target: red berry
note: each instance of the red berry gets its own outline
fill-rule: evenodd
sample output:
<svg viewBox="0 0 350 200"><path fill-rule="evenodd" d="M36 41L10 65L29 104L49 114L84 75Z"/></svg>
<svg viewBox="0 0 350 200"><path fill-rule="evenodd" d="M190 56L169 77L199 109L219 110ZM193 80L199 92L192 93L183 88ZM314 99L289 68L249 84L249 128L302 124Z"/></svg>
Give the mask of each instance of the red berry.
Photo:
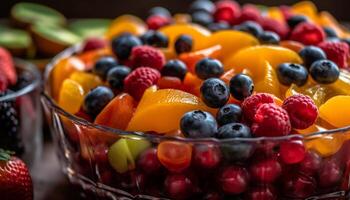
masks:
<svg viewBox="0 0 350 200"><path fill-rule="evenodd" d="M340 42L324 41L318 45L326 54L328 59L336 63L340 68L344 68L348 66L347 63L349 56L349 48L348 44L344 42Z"/></svg>
<svg viewBox="0 0 350 200"><path fill-rule="evenodd" d="M274 103L274 100L273 96L267 93L257 93L259 94L252 95L246 98L243 102L241 106L243 111L243 113L245 120L252 121L254 120L254 115L255 117L256 112L260 105L268 103Z"/></svg>
<svg viewBox="0 0 350 200"><path fill-rule="evenodd" d="M316 186L316 182L314 178L309 176L307 176L300 174L291 174L284 180L283 184L283 187L284 195L295 198L301 198L303 199L311 196L311 195L315 194Z"/></svg>
<svg viewBox="0 0 350 200"><path fill-rule="evenodd" d="M82 51L82 52L86 52L89 51L103 48L107 46L107 41L101 38L88 38L84 43L84 45Z"/></svg>
<svg viewBox="0 0 350 200"><path fill-rule="evenodd" d="M280 5L280 10L285 19L289 19L292 15L293 17L293 13L292 10L290 6L282 5L281 7Z"/></svg>
<svg viewBox="0 0 350 200"><path fill-rule="evenodd" d="M0 48L0 74L4 74L7 79L8 83L12 85L16 83L17 81L17 74L15 68L14 62L12 58L10 53L5 49L1 47Z"/></svg>
<svg viewBox="0 0 350 200"><path fill-rule="evenodd" d="M305 147L302 141L300 140L288 140L290 141L285 141L281 142L280 147L280 156L283 162L287 164L293 164L301 162L305 157L306 151Z"/></svg>
<svg viewBox="0 0 350 200"><path fill-rule="evenodd" d="M169 196L174 199L186 199L192 195L193 189L194 188L191 180L187 176L180 174L171 174L167 176L165 180L165 189Z"/></svg>
<svg viewBox="0 0 350 200"><path fill-rule="evenodd" d="M265 17L266 18L261 19L260 22L261 25L264 30L269 31L275 32L277 34L282 38L280 39L284 39L288 36L289 30L289 28L287 24L274 19Z"/></svg>
<svg viewBox="0 0 350 200"><path fill-rule="evenodd" d="M162 27L171 23L171 19L165 16L159 15L153 15L149 17L148 17L146 21L146 23L149 29L154 30L156 30Z"/></svg>
<svg viewBox="0 0 350 200"><path fill-rule="evenodd" d="M157 149L155 148L151 148L142 153L139 157L138 163L138 167L146 173L149 174L154 174L159 171L162 167L162 166L157 156Z"/></svg>
<svg viewBox="0 0 350 200"><path fill-rule="evenodd" d="M239 22L241 23L247 21L251 21L260 22L261 16L259 9L254 5L250 4L246 4L248 5L243 6L240 18L239 17Z"/></svg>
<svg viewBox="0 0 350 200"><path fill-rule="evenodd" d="M102 144L99 144L95 146L94 146L93 150L94 156L95 161L98 163L104 164L108 163L108 147L104 144L100 143Z"/></svg>
<svg viewBox="0 0 350 200"><path fill-rule="evenodd" d="M139 67L130 73L124 80L124 86L125 90L135 98L140 99L146 89L155 84L156 84L160 77L161 76L159 71L152 68L146 67Z"/></svg>
<svg viewBox="0 0 350 200"><path fill-rule="evenodd" d="M282 170L281 164L275 159L264 159L266 160L259 161L253 164L250 168L250 173L253 178L258 181L262 183L271 183L275 181L281 174Z"/></svg>
<svg viewBox="0 0 350 200"><path fill-rule="evenodd" d="M216 192L210 192L206 194L203 198L203 200L221 200L222 198L220 194Z"/></svg>
<svg viewBox="0 0 350 200"><path fill-rule="evenodd" d="M145 186L146 179L145 175L139 172L135 171L132 171L125 174L124 175L123 179L120 184L121 184L123 188L131 189L143 190Z"/></svg>
<svg viewBox="0 0 350 200"><path fill-rule="evenodd" d="M340 183L340 181L343 176L343 171L340 166L338 162L334 159L329 159L331 160L326 160L322 165L321 169L319 171L319 185L322 187L329 187L334 186Z"/></svg>
<svg viewBox="0 0 350 200"><path fill-rule="evenodd" d="M272 103L268 103L270 104L264 104L259 107L254 117L254 120L251 129L254 135L259 137L262 136L272 137L277 136L281 136L288 135L291 131L291 126L288 114L285 110L278 106Z"/></svg>
<svg viewBox="0 0 350 200"><path fill-rule="evenodd" d="M217 167L220 162L221 158L221 154L220 150L216 145L206 144L200 144L195 146L193 154L193 161L196 166L207 169L211 169Z"/></svg>
<svg viewBox="0 0 350 200"><path fill-rule="evenodd" d="M305 157L299 165L298 168L300 172L305 174L308 175L313 175L320 169L322 162L322 157L316 152L311 150L306 152Z"/></svg>
<svg viewBox="0 0 350 200"><path fill-rule="evenodd" d="M165 57L163 53L159 50L153 47L144 45L145 46L137 46L132 49L131 56L131 60L134 68L135 68L143 66L153 68L159 70L161 70L165 63Z"/></svg>
<svg viewBox="0 0 350 200"><path fill-rule="evenodd" d="M0 74L0 92L2 92L6 91L6 90L8 87L8 81L5 75L1 73Z"/></svg>
<svg viewBox="0 0 350 200"><path fill-rule="evenodd" d="M304 44L305 45L316 45L320 43L325 40L325 34L321 27L315 24L314 24L307 22L303 22L299 24L298 24L291 33L290 38L292 40L300 42Z"/></svg>
<svg viewBox="0 0 350 200"><path fill-rule="evenodd" d="M238 166L229 166L224 169L219 177L219 181L224 192L230 194L238 194L242 193L247 190L249 182L249 175L246 169L242 167Z"/></svg>
<svg viewBox="0 0 350 200"><path fill-rule="evenodd" d="M227 0L221 0L216 3L216 10L214 14L214 18L216 22L220 22L221 21L226 22L230 24L236 24L238 21L241 13L240 8L240 7L235 1Z"/></svg>
<svg viewBox="0 0 350 200"><path fill-rule="evenodd" d="M308 96L301 94L297 94L287 98L283 103L282 108L286 110L288 113L292 127L296 129L305 129L313 125L317 118L318 114L318 109L313 100Z"/></svg>
<svg viewBox="0 0 350 200"><path fill-rule="evenodd" d="M246 199L249 200L274 200L278 199L277 196L277 192L275 188L273 186L269 185L262 185L260 186L256 186L251 189L247 192Z"/></svg>

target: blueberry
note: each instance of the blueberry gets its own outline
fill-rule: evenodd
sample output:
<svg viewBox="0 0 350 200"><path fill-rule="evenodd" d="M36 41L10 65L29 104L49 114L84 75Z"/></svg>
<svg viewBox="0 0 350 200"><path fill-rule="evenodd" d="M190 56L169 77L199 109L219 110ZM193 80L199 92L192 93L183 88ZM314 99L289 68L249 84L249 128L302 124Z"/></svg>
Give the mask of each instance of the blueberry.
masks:
<svg viewBox="0 0 350 200"><path fill-rule="evenodd" d="M115 67L108 72L107 77L107 81L112 89L116 89L121 90L123 89L123 82L126 77L131 71L132 70L128 67L120 65L120 66Z"/></svg>
<svg viewBox="0 0 350 200"><path fill-rule="evenodd" d="M303 66L298 64L290 63L282 63L284 64L280 64L277 68L277 75L280 83L281 83L284 85L290 86L293 83L300 87L301 86L303 86L307 81L308 77L308 73L307 69Z"/></svg>
<svg viewBox="0 0 350 200"><path fill-rule="evenodd" d="M117 57L117 58L121 60L125 60L128 59L131 53L133 47L137 46L142 45L142 43L140 39L130 34L124 34L120 36L113 39L111 44L112 48L112 50Z"/></svg>
<svg viewBox="0 0 350 200"><path fill-rule="evenodd" d="M220 139L239 138L250 138L252 137L251 132L249 127L241 123L229 123L219 128L217 132L216 137Z"/></svg>
<svg viewBox="0 0 350 200"><path fill-rule="evenodd" d="M306 46L306 47L302 49L299 53L300 57L303 59L304 65L305 67L310 68L310 67L315 61L322 60L326 59L326 55L322 49L318 47L314 46Z"/></svg>
<svg viewBox="0 0 350 200"><path fill-rule="evenodd" d="M230 91L233 97L238 100L242 100L249 96L253 93L254 88L254 84L252 79L248 76L244 74L238 74L231 78L230 83Z"/></svg>
<svg viewBox="0 0 350 200"><path fill-rule="evenodd" d="M98 61L97 60L93 69L93 72L99 76L104 80L106 79L107 74L109 70L117 66L118 64L116 60L112 57L108 56L100 58Z"/></svg>
<svg viewBox="0 0 350 200"><path fill-rule="evenodd" d="M337 38L338 36L334 29L333 29L329 27L323 27L323 29L328 39L329 38Z"/></svg>
<svg viewBox="0 0 350 200"><path fill-rule="evenodd" d="M198 12L194 12L191 16L192 18L192 22L203 26L206 26L212 23L213 22L213 18L211 14L203 11L196 11Z"/></svg>
<svg viewBox="0 0 350 200"><path fill-rule="evenodd" d="M212 78L205 80L202 84L200 89L201 95L201 97L204 103L208 106L214 108L218 108L224 106L227 102L229 98L230 94L229 89L225 83L221 80L217 78Z"/></svg>
<svg viewBox="0 0 350 200"><path fill-rule="evenodd" d="M140 39L142 40L143 44L144 44L160 48L164 48L168 47L168 43L169 43L168 37L164 34L158 31L149 30L144 34L142 35Z"/></svg>
<svg viewBox="0 0 350 200"><path fill-rule="evenodd" d="M234 29L240 31L246 32L253 35L253 36L258 37L263 31L262 27L258 24L256 22L250 21L246 21L241 24L234 26Z"/></svg>
<svg viewBox="0 0 350 200"><path fill-rule="evenodd" d="M215 7L214 3L208 0L197 0L195 1L190 5L189 12L192 13L199 11L203 11L209 13L213 13L215 9Z"/></svg>
<svg viewBox="0 0 350 200"><path fill-rule="evenodd" d="M192 36L183 34L178 37L175 42L175 50L177 54L185 53L186 52L190 52L192 50L193 42Z"/></svg>
<svg viewBox="0 0 350 200"><path fill-rule="evenodd" d="M308 21L307 17L306 17L302 15L297 15L293 16L287 19L288 26L292 29L294 29L299 23L306 22Z"/></svg>
<svg viewBox="0 0 350 200"><path fill-rule="evenodd" d="M167 9L163 7L154 7L150 9L148 13L149 13L149 16L156 15L158 15L170 18L171 16L171 14L168 9Z"/></svg>
<svg viewBox="0 0 350 200"><path fill-rule="evenodd" d="M212 137L216 134L217 130L217 124L214 117L213 117L210 113L198 110L194 110L196 111L191 111L186 113L181 119L180 123L180 127L182 132L186 137L195 138L205 138Z"/></svg>
<svg viewBox="0 0 350 200"><path fill-rule="evenodd" d="M222 126L226 124L232 123L236 123L241 121L242 117L242 111L241 107L235 104L227 104L219 109L216 116L216 119L219 125Z"/></svg>
<svg viewBox="0 0 350 200"><path fill-rule="evenodd" d="M85 112L94 116L97 116L108 103L113 99L114 95L111 89L107 87L103 86L99 86L89 92L88 93L85 97L84 100L83 108Z"/></svg>
<svg viewBox="0 0 350 200"><path fill-rule="evenodd" d="M161 71L162 76L171 76L181 78L179 79L183 80L187 72L187 66L182 61L177 59L172 59L174 60L169 60L164 66Z"/></svg>
<svg viewBox="0 0 350 200"><path fill-rule="evenodd" d="M203 80L210 78L217 78L221 76L224 72L223 66L221 62L219 60L208 58L204 58L196 63L195 67L195 71L198 77Z"/></svg>
<svg viewBox="0 0 350 200"><path fill-rule="evenodd" d="M223 22L218 22L212 23L207 26L210 31L214 32L222 30L226 30L230 29L230 25L228 23L221 21Z"/></svg>
<svg viewBox="0 0 350 200"><path fill-rule="evenodd" d="M265 31L261 33L258 37L259 41L263 44L279 44L280 40L280 39L279 35L273 32L269 31Z"/></svg>
<svg viewBox="0 0 350 200"><path fill-rule="evenodd" d="M232 162L233 161L240 161L248 159L253 153L254 149L253 145L248 142L238 141L232 141L228 142L222 142L220 146L224 159L224 160ZM238 138L236 139L243 138L250 138L252 137L250 129L246 125L239 123L229 123L219 128L216 137L220 139L231 139Z"/></svg>
<svg viewBox="0 0 350 200"><path fill-rule="evenodd" d="M320 60L313 63L310 68L310 74L315 81L322 84L329 84L334 82L338 79L340 74L338 66L333 62L329 60Z"/></svg>

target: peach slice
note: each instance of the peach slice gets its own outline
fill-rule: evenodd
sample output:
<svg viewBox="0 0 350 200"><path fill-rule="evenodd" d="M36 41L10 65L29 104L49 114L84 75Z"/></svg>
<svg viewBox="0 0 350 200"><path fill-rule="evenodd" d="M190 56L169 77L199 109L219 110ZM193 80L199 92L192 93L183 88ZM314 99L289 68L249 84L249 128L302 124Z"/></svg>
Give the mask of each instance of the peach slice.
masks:
<svg viewBox="0 0 350 200"><path fill-rule="evenodd" d="M153 86L146 90L127 128L128 131L154 131L160 134L180 129L179 128L179 123L181 118L185 113L189 111L195 110L214 111L207 107L201 102L199 98L189 93L174 89L164 89L158 90Z"/></svg>
<svg viewBox="0 0 350 200"><path fill-rule="evenodd" d="M265 66L263 67L265 70L265 72L263 74L263 79L255 83L255 91L260 92L269 93L273 94L278 97L281 97L281 87L280 89L281 84L280 84L276 74L276 72L270 64L266 61L265 62Z"/></svg>
<svg viewBox="0 0 350 200"><path fill-rule="evenodd" d="M130 33L136 35L141 35L146 32L147 28L144 22L140 19L134 16L128 15L122 15L114 20L108 29L105 35L107 39L111 39L123 33Z"/></svg>
<svg viewBox="0 0 350 200"><path fill-rule="evenodd" d="M73 72L70 76L70 79L75 81L81 85L83 87L85 94L89 92L91 90L99 86L103 85L103 83L101 79L96 75L90 73L78 71L75 71L77 72Z"/></svg>
<svg viewBox="0 0 350 200"><path fill-rule="evenodd" d="M58 103L60 107L61 107L66 111L72 114L73 114L77 113L80 109L84 99L84 91L82 86L74 80L67 79L63 82L59 95L59 99Z"/></svg>
<svg viewBox="0 0 350 200"><path fill-rule="evenodd" d="M349 108L350 102L350 96L340 95L332 98L325 102L319 109L320 117L327 122L332 125L339 128L342 127L349 126L350 124L350 114L349 116L350 110L350 106Z"/></svg>

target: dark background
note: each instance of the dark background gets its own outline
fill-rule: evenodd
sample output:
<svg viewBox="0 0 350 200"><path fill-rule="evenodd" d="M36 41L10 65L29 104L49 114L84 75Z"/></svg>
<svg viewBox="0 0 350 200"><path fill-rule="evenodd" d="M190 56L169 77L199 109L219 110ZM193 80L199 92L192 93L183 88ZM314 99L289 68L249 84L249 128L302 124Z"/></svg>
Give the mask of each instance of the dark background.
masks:
<svg viewBox="0 0 350 200"><path fill-rule="evenodd" d="M170 9L172 13L181 12L185 12L192 1L190 0L28 0L28 2L35 2L44 4L52 7L63 13L63 14L69 18L99 17L114 18L119 15L127 13L134 14L143 17L147 14L148 9L154 6L164 6ZM314 0L314 1L320 10L328 10L338 18L343 21L350 21L350 16L349 12L350 4L350 0ZM299 1L293 0L238 0L239 3L255 3L267 5L280 5L285 4L290 5ZM8 16L11 8L16 2L22 2L19 0L0 0L0 17L4 18Z"/></svg>

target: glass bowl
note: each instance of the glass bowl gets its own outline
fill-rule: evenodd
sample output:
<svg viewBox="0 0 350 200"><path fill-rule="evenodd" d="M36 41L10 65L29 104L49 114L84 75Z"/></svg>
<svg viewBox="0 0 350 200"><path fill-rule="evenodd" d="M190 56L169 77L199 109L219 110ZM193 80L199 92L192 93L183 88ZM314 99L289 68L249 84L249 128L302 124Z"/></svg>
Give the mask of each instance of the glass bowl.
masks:
<svg viewBox="0 0 350 200"><path fill-rule="evenodd" d="M75 46L59 54L46 68L45 81L45 90L42 100L63 170L72 184L80 186L88 197L99 199L260 199L346 199L350 188L350 127L326 130L319 132L270 138L266 137L247 139L189 139L172 136L165 136L136 132L129 132L96 125L88 121L70 114L61 109L51 96L51 73L57 61L80 51L81 46Z"/></svg>
<svg viewBox="0 0 350 200"><path fill-rule="evenodd" d="M42 116L40 100L41 88L40 81L41 83L41 75L35 66L25 61L19 59L15 59L16 70L18 77L25 77L25 81L16 86L16 91L8 93L0 98L0 104L4 106L0 112L8 116L2 122L0 119L0 123L4 123L0 131L1 138L0 139L0 148L10 150L15 152L17 156L21 157L29 166L33 165L35 161L39 158L42 151ZM7 123L16 124L8 126Z"/></svg>

